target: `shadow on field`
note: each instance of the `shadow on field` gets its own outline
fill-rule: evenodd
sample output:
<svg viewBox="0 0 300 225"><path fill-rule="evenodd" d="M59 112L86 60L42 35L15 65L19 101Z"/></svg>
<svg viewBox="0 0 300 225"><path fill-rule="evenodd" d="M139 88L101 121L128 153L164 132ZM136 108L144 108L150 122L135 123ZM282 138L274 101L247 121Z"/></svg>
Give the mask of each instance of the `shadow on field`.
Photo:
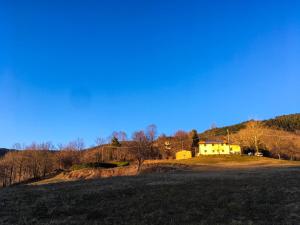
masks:
<svg viewBox="0 0 300 225"><path fill-rule="evenodd" d="M282 168L230 171L212 171L208 172L182 171L176 171L165 173L144 174L136 177L115 177L99 180L86 180L35 186L17 186L0 190L0 224L128 224L132 225L137 224L226 224L300 224L300 167Z"/></svg>

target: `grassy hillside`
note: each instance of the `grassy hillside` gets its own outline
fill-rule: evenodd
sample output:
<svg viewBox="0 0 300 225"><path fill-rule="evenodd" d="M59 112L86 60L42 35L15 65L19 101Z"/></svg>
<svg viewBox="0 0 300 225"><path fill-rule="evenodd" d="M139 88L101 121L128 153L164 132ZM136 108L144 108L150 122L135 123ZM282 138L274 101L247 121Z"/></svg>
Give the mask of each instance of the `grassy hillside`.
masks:
<svg viewBox="0 0 300 225"><path fill-rule="evenodd" d="M166 173L146 173L140 176L124 177L115 177L106 179L78 181L44 185L22 186L0 189L0 202L2 209L0 213L0 224L103 224L153 225L164 224L169 225L196 224L298 224L300 220L299 211L300 194L298 190L300 185L300 168L298 163L288 167L280 165L290 162L252 157L204 157L178 161L169 161L168 166L178 164L196 168L194 171L184 167L180 170L172 170ZM222 169L216 170L206 170L207 165L214 166L218 161L227 168L234 168L230 171ZM250 170L229 166L233 163L257 164ZM278 162L280 166L262 167L259 162L264 165ZM167 161L156 161L149 164L167 164Z"/></svg>
<svg viewBox="0 0 300 225"><path fill-rule="evenodd" d="M241 123L229 126L222 127L218 128L215 128L207 130L200 134L200 137L203 139L208 138L212 136L223 136L227 135L227 130L229 130L231 134L232 133L236 133L240 130L245 128L247 123L247 121Z"/></svg>
<svg viewBox="0 0 300 225"><path fill-rule="evenodd" d="M153 164L157 163L175 165L179 165L177 164L191 166L191 168L200 169L210 169L215 168L215 169L246 168L254 168L269 167L276 166L274 167L289 166L300 166L300 161L279 160L271 158L262 157L258 157L243 155L242 156L238 155L217 155L213 156L202 156L184 160L162 160L146 161L146 165L148 163Z"/></svg>
<svg viewBox="0 0 300 225"><path fill-rule="evenodd" d="M300 166L300 162L296 161L278 160L270 158L260 157L238 156L229 155L227 156L204 156L183 160L149 160L145 161L141 172L142 174L157 173L157 172L162 173L170 171L195 171L199 172L206 171L219 171L240 169L242 170L246 169L269 168L276 168ZM53 177L32 183L33 185L48 184L73 181L76 180L84 180L104 178L115 176L133 176L137 175L137 166L133 164L131 166L120 168L101 169L95 168L85 168L74 171L64 172Z"/></svg>

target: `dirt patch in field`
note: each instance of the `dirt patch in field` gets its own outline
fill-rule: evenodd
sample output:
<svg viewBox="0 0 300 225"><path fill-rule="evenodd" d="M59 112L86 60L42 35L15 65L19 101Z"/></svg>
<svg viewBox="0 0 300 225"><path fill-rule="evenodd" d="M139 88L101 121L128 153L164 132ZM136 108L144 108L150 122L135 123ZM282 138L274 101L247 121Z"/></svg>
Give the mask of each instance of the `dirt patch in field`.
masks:
<svg viewBox="0 0 300 225"><path fill-rule="evenodd" d="M39 185L55 183L66 182L70 181L83 180L98 179L111 177L120 176L133 176L137 175L138 171L138 169L136 165L132 165L132 166L121 167L105 169L101 168L95 169L96 168L87 169L89 168L79 170L64 172L63 172L56 176L52 178L43 180L38 182L32 183L34 185Z"/></svg>
<svg viewBox="0 0 300 225"><path fill-rule="evenodd" d="M116 176L133 176L137 174L137 166L129 166L127 167L122 167L106 169L85 169L73 171L66 173L65 174L65 178L68 179L89 179L104 178Z"/></svg>

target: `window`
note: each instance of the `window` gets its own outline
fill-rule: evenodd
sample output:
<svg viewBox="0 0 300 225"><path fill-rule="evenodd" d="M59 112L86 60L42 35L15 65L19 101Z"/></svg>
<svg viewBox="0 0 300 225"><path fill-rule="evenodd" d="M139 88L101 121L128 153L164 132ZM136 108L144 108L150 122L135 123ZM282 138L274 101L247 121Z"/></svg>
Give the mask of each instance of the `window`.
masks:
<svg viewBox="0 0 300 225"><path fill-rule="evenodd" d="M215 150L212 150L212 152L215 152Z"/></svg>
<svg viewBox="0 0 300 225"><path fill-rule="evenodd" d="M221 151L224 152L224 150Z"/></svg>
<svg viewBox="0 0 300 225"><path fill-rule="evenodd" d="M214 144L211 145L214 146Z"/></svg>
<svg viewBox="0 0 300 225"><path fill-rule="evenodd" d="M204 150L204 152L207 152L207 150Z"/></svg>

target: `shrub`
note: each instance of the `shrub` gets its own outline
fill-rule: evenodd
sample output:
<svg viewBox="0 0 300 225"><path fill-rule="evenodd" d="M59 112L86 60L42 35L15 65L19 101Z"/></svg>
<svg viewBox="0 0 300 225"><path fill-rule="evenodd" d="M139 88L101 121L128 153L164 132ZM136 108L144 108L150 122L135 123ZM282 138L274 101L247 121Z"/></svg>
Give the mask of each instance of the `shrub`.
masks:
<svg viewBox="0 0 300 225"><path fill-rule="evenodd" d="M103 162L99 163L90 163L76 164L71 167L71 170L78 170L88 168L111 168L127 166L129 165L129 162L112 162L108 163L106 162Z"/></svg>

